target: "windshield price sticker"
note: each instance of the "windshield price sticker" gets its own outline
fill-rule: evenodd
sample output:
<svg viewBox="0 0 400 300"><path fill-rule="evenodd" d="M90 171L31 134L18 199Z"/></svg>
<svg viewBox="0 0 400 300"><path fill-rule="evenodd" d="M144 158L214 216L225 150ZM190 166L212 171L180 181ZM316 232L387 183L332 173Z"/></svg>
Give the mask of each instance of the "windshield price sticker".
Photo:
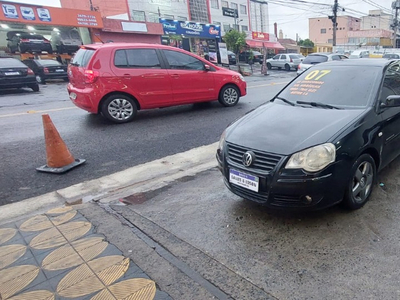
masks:
<svg viewBox="0 0 400 300"><path fill-rule="evenodd" d="M295 83L291 89L290 87L290 93L293 95L297 95L306 96L310 93L314 93L318 91L320 88L325 82L321 80L323 77L332 72L330 71L332 70L315 70L311 72L304 78L305 80Z"/></svg>

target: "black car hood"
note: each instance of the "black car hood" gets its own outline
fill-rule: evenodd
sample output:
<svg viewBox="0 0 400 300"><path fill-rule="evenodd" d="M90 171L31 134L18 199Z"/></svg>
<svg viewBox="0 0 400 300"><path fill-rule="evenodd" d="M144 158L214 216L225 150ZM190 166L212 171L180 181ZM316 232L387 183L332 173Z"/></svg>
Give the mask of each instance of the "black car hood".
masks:
<svg viewBox="0 0 400 300"><path fill-rule="evenodd" d="M368 109L352 109L342 110L295 106L270 102L256 109L234 123L228 128L226 138L227 142L237 144L246 147L283 155L289 155L298 151L320 144L327 142L347 125L352 122L365 112Z"/></svg>

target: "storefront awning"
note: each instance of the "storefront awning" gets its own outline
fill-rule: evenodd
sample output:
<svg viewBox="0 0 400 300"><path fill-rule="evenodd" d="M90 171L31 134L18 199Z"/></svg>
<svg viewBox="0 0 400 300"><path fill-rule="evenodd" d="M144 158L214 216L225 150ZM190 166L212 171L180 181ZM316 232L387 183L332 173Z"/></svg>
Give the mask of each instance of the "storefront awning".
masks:
<svg viewBox="0 0 400 300"><path fill-rule="evenodd" d="M246 44L251 47L254 48L261 48L265 47L269 49L281 49L281 50L285 49L279 42L263 41L260 40L246 39Z"/></svg>

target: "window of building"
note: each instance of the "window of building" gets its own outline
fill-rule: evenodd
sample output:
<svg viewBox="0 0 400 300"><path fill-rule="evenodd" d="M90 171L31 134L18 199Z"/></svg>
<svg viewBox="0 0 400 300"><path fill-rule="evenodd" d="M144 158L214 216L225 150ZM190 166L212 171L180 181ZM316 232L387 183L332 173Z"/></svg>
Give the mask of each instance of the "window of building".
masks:
<svg viewBox="0 0 400 300"><path fill-rule="evenodd" d="M332 44L333 43L333 39L328 39L328 43Z"/></svg>
<svg viewBox="0 0 400 300"><path fill-rule="evenodd" d="M187 21L187 17L181 16L177 16L177 20L182 21Z"/></svg>
<svg viewBox="0 0 400 300"><path fill-rule="evenodd" d="M233 27L235 30L239 31L239 25L238 24L234 24Z"/></svg>
<svg viewBox="0 0 400 300"><path fill-rule="evenodd" d="M243 31L248 31L248 26L243 25L241 26L242 30Z"/></svg>
<svg viewBox="0 0 400 300"><path fill-rule="evenodd" d="M222 0L221 2L221 6L224 7L229 8L229 6L228 1L226 1Z"/></svg>
<svg viewBox="0 0 400 300"><path fill-rule="evenodd" d="M325 34L326 33L326 29L324 28L323 27L320 31L321 34Z"/></svg>
<svg viewBox="0 0 400 300"><path fill-rule="evenodd" d="M159 60L155 50L153 49L130 49L126 50L117 50L115 54L114 61L115 66L121 68L161 68Z"/></svg>
<svg viewBox="0 0 400 300"><path fill-rule="evenodd" d="M231 28L230 24L228 24L224 23L223 25L223 29L225 32L229 32L229 31Z"/></svg>
<svg viewBox="0 0 400 300"><path fill-rule="evenodd" d="M240 14L248 15L247 14L247 9L246 5L240 5Z"/></svg>
<svg viewBox="0 0 400 300"><path fill-rule="evenodd" d="M150 22L159 23L159 17L158 13L153 13L149 12L148 14L147 12L147 21Z"/></svg>
<svg viewBox="0 0 400 300"><path fill-rule="evenodd" d="M236 3L232 3L231 1L231 8L238 10L236 9L238 9L238 5Z"/></svg>
<svg viewBox="0 0 400 300"><path fill-rule="evenodd" d="M132 21L140 21L145 22L146 20L145 16L145 12L143 11L132 10L131 17Z"/></svg>
<svg viewBox="0 0 400 300"><path fill-rule="evenodd" d="M162 16L163 18L173 20L174 18L174 16L173 15L163 14Z"/></svg>
<svg viewBox="0 0 400 300"><path fill-rule="evenodd" d="M164 53L166 57L171 69L192 70L204 70L204 63L201 61L197 59L192 56L182 53L176 51L164 50Z"/></svg>
<svg viewBox="0 0 400 300"><path fill-rule="evenodd" d="M214 21L213 24L216 25L221 26L222 25L221 22Z"/></svg>
<svg viewBox="0 0 400 300"><path fill-rule="evenodd" d="M211 6L211 8L219 9L219 4L218 0L210 0Z"/></svg>

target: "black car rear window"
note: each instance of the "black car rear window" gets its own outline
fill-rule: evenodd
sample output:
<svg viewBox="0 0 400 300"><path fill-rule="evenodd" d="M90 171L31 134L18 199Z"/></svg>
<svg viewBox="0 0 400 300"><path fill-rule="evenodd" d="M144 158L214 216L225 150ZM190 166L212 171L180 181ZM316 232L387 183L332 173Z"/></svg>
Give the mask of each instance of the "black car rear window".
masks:
<svg viewBox="0 0 400 300"><path fill-rule="evenodd" d="M10 58L0 58L0 68L18 68L22 67L23 68L27 68L27 66L20 61L16 59Z"/></svg>
<svg viewBox="0 0 400 300"><path fill-rule="evenodd" d="M71 64L76 66L87 67L91 57L92 57L95 52L95 50L90 49L86 49L82 48L81 50L80 48L73 58L71 62Z"/></svg>
<svg viewBox="0 0 400 300"><path fill-rule="evenodd" d="M304 64L315 64L325 62L328 60L328 57L323 55L308 55L303 61Z"/></svg>
<svg viewBox="0 0 400 300"><path fill-rule="evenodd" d="M382 70L377 67L365 66L333 66L325 67L323 63L311 68L297 77L297 79L284 89L279 96L295 103L296 101L317 102L328 104L344 108L355 108L366 107L371 101L371 99L377 95L375 83L380 82L379 76L382 76Z"/></svg>
<svg viewBox="0 0 400 300"><path fill-rule="evenodd" d="M21 34L20 37L22 39L33 39L44 40L44 37L41 35L37 35L25 34Z"/></svg>
<svg viewBox="0 0 400 300"><path fill-rule="evenodd" d="M44 66L52 66L61 65L58 61L52 60L38 60L36 61L39 65Z"/></svg>

